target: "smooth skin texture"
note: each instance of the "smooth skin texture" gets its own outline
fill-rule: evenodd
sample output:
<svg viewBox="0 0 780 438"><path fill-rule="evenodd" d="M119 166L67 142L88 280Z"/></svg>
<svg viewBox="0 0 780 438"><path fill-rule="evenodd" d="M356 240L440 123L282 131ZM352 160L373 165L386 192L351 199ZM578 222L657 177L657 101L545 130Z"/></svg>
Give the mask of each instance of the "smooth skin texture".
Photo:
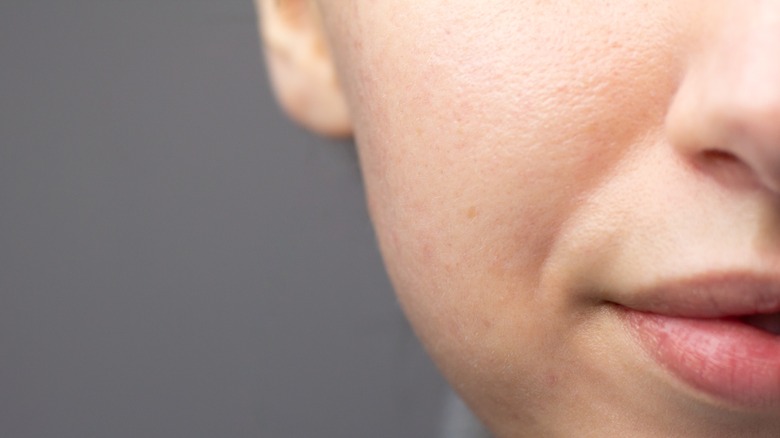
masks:
<svg viewBox="0 0 780 438"><path fill-rule="evenodd" d="M745 269L778 272L780 260L780 2L774 0L629 0L596 2L577 0L387 0L257 0L263 38L276 92L284 109L306 126L328 135L355 135L372 219L390 277L414 329L450 383L497 437L658 436L709 437L780 436L780 405L749 409L710 397L669 375L638 346L614 307L640 301L643 288L657 281L706 271Z"/></svg>

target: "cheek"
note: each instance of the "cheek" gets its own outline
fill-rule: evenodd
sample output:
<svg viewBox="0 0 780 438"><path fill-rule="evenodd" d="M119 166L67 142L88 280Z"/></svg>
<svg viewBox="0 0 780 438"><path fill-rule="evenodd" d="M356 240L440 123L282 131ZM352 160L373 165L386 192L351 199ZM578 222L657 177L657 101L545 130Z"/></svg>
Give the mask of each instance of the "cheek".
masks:
<svg viewBox="0 0 780 438"><path fill-rule="evenodd" d="M491 264L489 272L521 272L525 280L542 263L558 227L634 145L660 128L680 70L675 51L679 34L671 33L673 11L667 6L641 7L639 0L628 0L610 8L575 5L583 2L451 2L451 8L442 8L432 2L407 2L364 17L363 40L374 44L350 53L358 107L358 136L371 206L384 248L402 261L411 257L418 268L439 268L443 277L463 266Z"/></svg>
<svg viewBox="0 0 780 438"><path fill-rule="evenodd" d="M555 346L566 348L562 339L574 323L562 312L567 298L542 288L545 258L555 244L559 229L631 150L659 132L682 66L678 60L681 34L666 31L675 27L675 11L663 1L647 7L640 0L627 0L608 5L577 1L540 2L495 0L490 2L448 2L448 9L427 1L378 2L370 8L353 10L353 19L361 24L355 36L343 39L337 49L353 106L357 138L372 217L393 283L415 328L452 380L478 365L487 379L512 378L492 371L498 368L528 370L553 355ZM518 341L530 355L517 359Z"/></svg>

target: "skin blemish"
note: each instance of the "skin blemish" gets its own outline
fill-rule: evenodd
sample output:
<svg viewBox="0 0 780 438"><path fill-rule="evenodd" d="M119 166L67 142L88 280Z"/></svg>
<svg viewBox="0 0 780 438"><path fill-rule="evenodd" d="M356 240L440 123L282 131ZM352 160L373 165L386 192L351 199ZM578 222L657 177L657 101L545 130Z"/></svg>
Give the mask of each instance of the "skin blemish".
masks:
<svg viewBox="0 0 780 438"><path fill-rule="evenodd" d="M473 206L472 206L467 210L466 215L466 217L470 220L471 220L477 217L479 213L477 207Z"/></svg>

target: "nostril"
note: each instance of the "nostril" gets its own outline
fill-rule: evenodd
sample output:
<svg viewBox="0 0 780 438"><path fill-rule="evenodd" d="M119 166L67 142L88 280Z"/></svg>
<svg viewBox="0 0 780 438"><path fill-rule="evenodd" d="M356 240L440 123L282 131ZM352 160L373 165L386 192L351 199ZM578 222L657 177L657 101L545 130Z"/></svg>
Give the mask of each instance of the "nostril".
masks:
<svg viewBox="0 0 780 438"><path fill-rule="evenodd" d="M749 164L744 161L735 154L725 150L719 149L707 149L700 152L693 161L694 166L704 174L711 178L728 187L735 189L745 189L754 190L760 188L761 184Z"/></svg>
<svg viewBox="0 0 780 438"><path fill-rule="evenodd" d="M732 153L727 151L716 149L709 149L702 152L701 160L712 163L716 165L733 165L740 161L738 157Z"/></svg>

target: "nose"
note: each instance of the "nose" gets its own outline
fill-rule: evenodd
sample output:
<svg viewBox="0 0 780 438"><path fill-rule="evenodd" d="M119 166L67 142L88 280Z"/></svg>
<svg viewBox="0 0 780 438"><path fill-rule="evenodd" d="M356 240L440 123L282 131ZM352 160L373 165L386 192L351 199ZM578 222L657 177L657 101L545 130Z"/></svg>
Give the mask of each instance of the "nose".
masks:
<svg viewBox="0 0 780 438"><path fill-rule="evenodd" d="M724 8L717 14L706 15L709 22L702 26L697 46L667 115L666 127L669 140L685 158L707 172L714 172L727 162L740 174L776 194L780 194L780 0L736 0L715 3L721 5L733 2L734 8Z"/></svg>

